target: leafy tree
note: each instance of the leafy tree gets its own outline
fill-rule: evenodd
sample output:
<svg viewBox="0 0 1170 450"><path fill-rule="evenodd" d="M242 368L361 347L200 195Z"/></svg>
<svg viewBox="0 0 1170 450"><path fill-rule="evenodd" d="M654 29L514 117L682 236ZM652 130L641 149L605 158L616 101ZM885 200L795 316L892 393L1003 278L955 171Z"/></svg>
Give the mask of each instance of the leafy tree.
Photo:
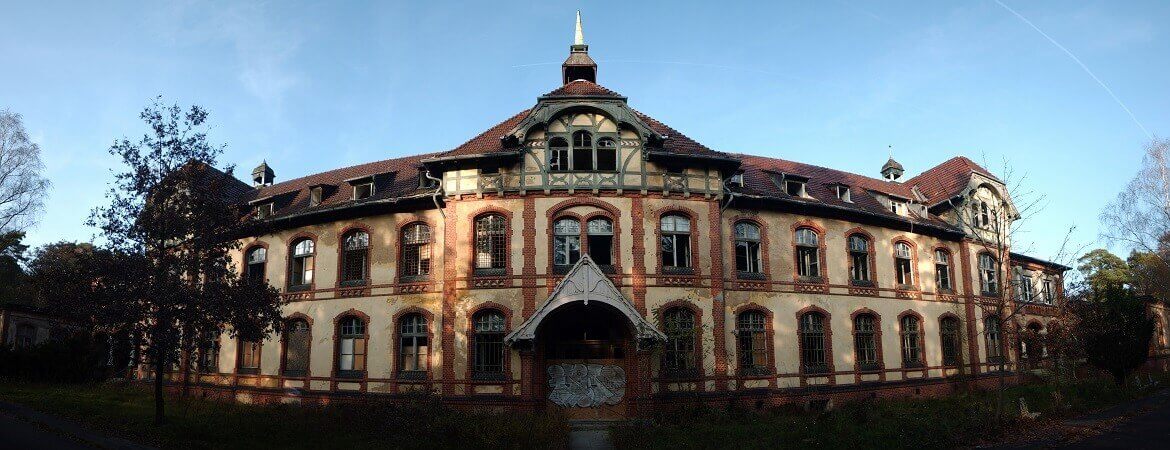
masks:
<svg viewBox="0 0 1170 450"><path fill-rule="evenodd" d="M243 281L232 265L229 253L237 248L241 228L248 225L233 206L242 183L232 177L230 166L220 171L214 167L223 147L209 144L205 130L208 113L197 105L183 111L178 105L164 106L158 98L139 115L149 129L137 142L124 138L114 142L109 152L122 159L125 169L117 174L106 196L110 205L94 209L88 222L100 229L112 256L95 285L98 295L81 305L104 331L141 336L145 355L154 369L155 423L164 423L163 382L169 369L194 347L194 337L202 333L217 335L224 331L235 337L250 340L263 340L280 325L281 298L267 283Z"/></svg>
<svg viewBox="0 0 1170 450"><path fill-rule="evenodd" d="M1128 286L1132 280L1132 274L1126 261L1105 249L1095 249L1078 258L1078 269L1091 287L1096 290L1103 290L1109 287L1119 287Z"/></svg>
<svg viewBox="0 0 1170 450"><path fill-rule="evenodd" d="M22 244L24 233L16 231L0 233L0 304L16 302L22 299L21 288L24 282L25 274L21 266L27 246Z"/></svg>
<svg viewBox="0 0 1170 450"><path fill-rule="evenodd" d="M38 299L47 310L61 317L77 319L90 319L83 314L89 312L89 308L78 309L74 306L79 302L93 302L97 293L95 287L105 267L109 266L112 255L110 251L96 247L90 243L62 242L37 247L28 263L28 273L31 285Z"/></svg>
<svg viewBox="0 0 1170 450"><path fill-rule="evenodd" d="M1076 334L1086 358L1089 363L1110 373L1118 384L1123 384L1127 375L1147 361L1155 324L1144 300L1135 296L1132 290L1118 286L1108 286L1102 289L1093 289L1086 300L1076 302L1072 309L1077 317Z"/></svg>

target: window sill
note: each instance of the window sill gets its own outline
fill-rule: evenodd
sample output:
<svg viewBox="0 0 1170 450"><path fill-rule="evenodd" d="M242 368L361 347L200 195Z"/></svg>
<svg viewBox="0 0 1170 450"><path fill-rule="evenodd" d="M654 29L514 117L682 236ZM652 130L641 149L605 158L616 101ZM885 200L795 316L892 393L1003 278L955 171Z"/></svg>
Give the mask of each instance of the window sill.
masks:
<svg viewBox="0 0 1170 450"><path fill-rule="evenodd" d="M875 363L871 364L860 364L858 367L858 371L864 374L867 373L877 373L882 371L882 367L878 364Z"/></svg>
<svg viewBox="0 0 1170 450"><path fill-rule="evenodd" d="M285 377L296 378L302 378L307 375L307 371L303 370L285 370L282 375Z"/></svg>
<svg viewBox="0 0 1170 450"><path fill-rule="evenodd" d="M365 378L365 371L346 371L338 370L336 377L340 379L350 379L359 380Z"/></svg>
<svg viewBox="0 0 1170 450"><path fill-rule="evenodd" d="M916 286L908 284L897 284L895 289L902 291L916 291L918 290Z"/></svg>
<svg viewBox="0 0 1170 450"><path fill-rule="evenodd" d="M474 381L503 382L508 380L504 373L474 373L471 378Z"/></svg>
<svg viewBox="0 0 1170 450"><path fill-rule="evenodd" d="M477 277L498 277L506 275L506 268L475 268L473 271L473 275Z"/></svg>
<svg viewBox="0 0 1170 450"><path fill-rule="evenodd" d="M239 368L241 369L237 369L236 373L240 375L255 375L259 374L259 368Z"/></svg>
<svg viewBox="0 0 1170 450"><path fill-rule="evenodd" d="M746 377L770 377L775 374L772 369L763 367L740 367L740 375Z"/></svg>
<svg viewBox="0 0 1170 450"><path fill-rule="evenodd" d="M666 379L678 380L687 379L692 379L699 378L701 373L696 369L680 369L678 370L665 370L661 372L660 377Z"/></svg>
<svg viewBox="0 0 1170 450"><path fill-rule="evenodd" d="M950 288L940 288L937 293L939 294L948 295L955 295L955 293L954 289Z"/></svg>
<svg viewBox="0 0 1170 450"><path fill-rule="evenodd" d="M301 285L291 285L287 287L286 292L300 292L307 291L312 289L312 284L303 284Z"/></svg>
<svg viewBox="0 0 1170 450"><path fill-rule="evenodd" d="M924 366L922 362L918 361L914 362L903 362L903 368L906 369L922 369Z"/></svg>
<svg viewBox="0 0 1170 450"><path fill-rule="evenodd" d="M400 283L418 283L427 282L431 279L429 275L402 275L399 279Z"/></svg>
<svg viewBox="0 0 1170 450"><path fill-rule="evenodd" d="M354 280L344 281L340 282L340 287L358 287L365 286L368 284L367 280Z"/></svg>
<svg viewBox="0 0 1170 450"><path fill-rule="evenodd" d="M875 283L870 280L850 280L850 285L860 287L875 287Z"/></svg>
<svg viewBox="0 0 1170 450"><path fill-rule="evenodd" d="M676 275L694 275L694 269L690 267L664 266L661 271L665 274Z"/></svg>
<svg viewBox="0 0 1170 450"><path fill-rule="evenodd" d="M736 275L738 279L743 280L765 280L766 278L764 274L760 272L737 271Z"/></svg>
<svg viewBox="0 0 1170 450"><path fill-rule="evenodd" d="M824 284L825 281L823 277L817 276L798 276L796 281L800 283L811 284Z"/></svg>
<svg viewBox="0 0 1170 450"><path fill-rule="evenodd" d="M829 369L827 365L811 365L802 367L802 374L806 376L815 375L820 376L829 374Z"/></svg>
<svg viewBox="0 0 1170 450"><path fill-rule="evenodd" d="M425 381L427 378L428 371L402 371L398 372L397 377L395 377L399 380Z"/></svg>

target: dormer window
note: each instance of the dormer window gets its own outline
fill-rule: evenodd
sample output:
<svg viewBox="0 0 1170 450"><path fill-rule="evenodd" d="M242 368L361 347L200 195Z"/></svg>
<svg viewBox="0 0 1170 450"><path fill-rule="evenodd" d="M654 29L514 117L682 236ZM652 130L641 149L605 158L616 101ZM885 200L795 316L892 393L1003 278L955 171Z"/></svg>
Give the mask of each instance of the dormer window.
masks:
<svg viewBox="0 0 1170 450"><path fill-rule="evenodd" d="M427 177L428 171L425 169L419 169L419 182L418 186L421 188L432 188L437 187L437 181L431 179Z"/></svg>
<svg viewBox="0 0 1170 450"><path fill-rule="evenodd" d="M728 183L730 186L741 187L741 189L744 185L744 177L742 172L737 172L730 177Z"/></svg>
<svg viewBox="0 0 1170 450"><path fill-rule="evenodd" d="M557 137L549 140L549 162L548 169L550 172L557 171L569 171L569 149L568 142L563 138Z"/></svg>
<svg viewBox="0 0 1170 450"><path fill-rule="evenodd" d="M892 213L899 215L907 215L907 206L906 202L900 200L890 199L890 208Z"/></svg>
<svg viewBox="0 0 1170 450"><path fill-rule="evenodd" d="M842 185L838 185L835 190L838 198L839 199L845 202L852 203L851 195L851 191L849 187Z"/></svg>
<svg viewBox="0 0 1170 450"><path fill-rule="evenodd" d="M322 202L323 198L323 186L312 186L310 190L309 206L317 206Z"/></svg>
<svg viewBox="0 0 1170 450"><path fill-rule="evenodd" d="M597 148L596 155L598 171L617 171L617 163L618 155L617 150L618 148L617 143L613 138L602 138L597 141Z"/></svg>
<svg viewBox="0 0 1170 450"><path fill-rule="evenodd" d="M274 215L274 203L269 202L261 204L256 207L256 217L259 219L266 219Z"/></svg>
<svg viewBox="0 0 1170 450"><path fill-rule="evenodd" d="M802 181L789 179L785 180L784 187L786 193L791 196L798 197L807 197L806 188L806 183Z"/></svg>
<svg viewBox="0 0 1170 450"><path fill-rule="evenodd" d="M373 185L372 181L368 181L361 183L355 184L353 187L353 200L359 200L368 198L373 195Z"/></svg>

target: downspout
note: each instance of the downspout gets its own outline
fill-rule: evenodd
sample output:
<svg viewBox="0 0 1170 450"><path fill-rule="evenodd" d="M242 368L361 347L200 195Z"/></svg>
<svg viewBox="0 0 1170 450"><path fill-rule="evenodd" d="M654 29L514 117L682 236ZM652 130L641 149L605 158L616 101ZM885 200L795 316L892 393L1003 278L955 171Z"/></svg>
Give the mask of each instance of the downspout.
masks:
<svg viewBox="0 0 1170 450"><path fill-rule="evenodd" d="M431 195L431 197L436 207L439 211L445 224L445 213L439 202L439 197L443 195L444 191L443 186L443 181L440 179L432 176L429 169L424 169L423 175L429 180L436 182L437 188Z"/></svg>

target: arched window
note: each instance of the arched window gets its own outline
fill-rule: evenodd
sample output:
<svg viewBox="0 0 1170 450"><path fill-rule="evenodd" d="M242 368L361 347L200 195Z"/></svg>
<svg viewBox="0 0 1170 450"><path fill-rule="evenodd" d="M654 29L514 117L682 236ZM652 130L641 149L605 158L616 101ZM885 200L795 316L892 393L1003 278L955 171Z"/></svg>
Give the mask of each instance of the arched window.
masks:
<svg viewBox="0 0 1170 450"><path fill-rule="evenodd" d="M997 363L1002 361L1001 323L998 317L994 316L988 316L984 322L984 329L987 358L988 362Z"/></svg>
<svg viewBox="0 0 1170 450"><path fill-rule="evenodd" d="M981 286L982 295L987 296L993 296L999 294L999 285L998 281L999 265L997 260L991 255L987 253L983 253L979 255L979 262Z"/></svg>
<svg viewBox="0 0 1170 450"><path fill-rule="evenodd" d="M343 378L361 378L365 376L366 362L366 346L367 338L365 322L360 317L346 316L339 321L337 348L337 376Z"/></svg>
<svg viewBox="0 0 1170 450"><path fill-rule="evenodd" d="M901 327L902 354L903 366L907 368L920 367L923 365L921 353L920 324L918 317L907 315L902 317L900 321Z"/></svg>
<svg viewBox="0 0 1170 450"><path fill-rule="evenodd" d="M200 373L218 373L219 367L218 363L220 346L219 341L219 329L210 330L201 332L197 335L199 340L197 351L197 368Z"/></svg>
<svg viewBox="0 0 1170 450"><path fill-rule="evenodd" d="M556 137L549 140L549 171L565 171L569 170L569 148L568 143L564 138Z"/></svg>
<svg viewBox="0 0 1170 450"><path fill-rule="evenodd" d="M990 214L988 204L982 201L980 203L980 226L985 228L989 227L990 223Z"/></svg>
<svg viewBox="0 0 1170 450"><path fill-rule="evenodd" d="M343 238L342 271L341 286L358 286L368 284L369 235L365 231L356 230L346 234Z"/></svg>
<svg viewBox="0 0 1170 450"><path fill-rule="evenodd" d="M431 268L431 251L430 247L431 231L428 225L421 223L415 223L404 228L402 232L402 243L401 247L402 263L401 273L403 278L408 280L425 278L429 276Z"/></svg>
<svg viewBox="0 0 1170 450"><path fill-rule="evenodd" d="M820 277L819 252L819 236L812 228L800 228L795 231L796 259L797 272L798 276L806 278L815 278Z"/></svg>
<svg viewBox="0 0 1170 450"><path fill-rule="evenodd" d="M584 171L593 170L593 141L592 136L589 132L583 131L577 131L572 134L573 140L573 165L572 170L577 171Z"/></svg>
<svg viewBox="0 0 1170 450"><path fill-rule="evenodd" d="M21 323L16 326L14 344L17 349L26 349L31 348L36 345L36 338L37 330L35 326L25 323Z"/></svg>
<svg viewBox="0 0 1170 450"><path fill-rule="evenodd" d="M763 273L763 268L761 262L761 235L759 226L751 222L741 221L734 225L736 252L736 269L740 277L755 278Z"/></svg>
<svg viewBox="0 0 1170 450"><path fill-rule="evenodd" d="M412 313L401 318L399 324L399 377L410 378L416 377L428 369L428 361L429 349L427 320L422 314Z"/></svg>
<svg viewBox="0 0 1170 450"><path fill-rule="evenodd" d="M607 137L598 139L596 152L597 166L597 171L617 171L618 158L617 148L618 150L617 142L612 138Z"/></svg>
<svg viewBox="0 0 1170 450"><path fill-rule="evenodd" d="M935 261L936 283L938 291L953 291L953 287L951 282L950 263L950 253L946 250L938 248L935 252Z"/></svg>
<svg viewBox="0 0 1170 450"><path fill-rule="evenodd" d="M848 248L850 259L850 276L851 284L858 285L869 286L873 286L870 270L870 256L871 246L869 241L864 235L854 234L848 237Z"/></svg>
<svg viewBox="0 0 1170 450"><path fill-rule="evenodd" d="M854 329L855 351L859 370L864 371L880 370L880 363L877 348L877 340L876 336L877 326L877 319L871 314L860 314L854 317Z"/></svg>
<svg viewBox="0 0 1170 450"><path fill-rule="evenodd" d="M912 247L906 242L897 242L894 247L895 251L896 281L899 286L904 287L910 287L913 283Z"/></svg>
<svg viewBox="0 0 1170 450"><path fill-rule="evenodd" d="M665 270L689 269L691 265L691 255L690 240L691 220L683 215L671 214L662 217L660 224L662 265Z"/></svg>
<svg viewBox="0 0 1170 450"><path fill-rule="evenodd" d="M557 220L554 224L553 255L554 265L565 267L573 265L580 259L581 245L580 237L581 231L580 223L577 219L571 218L562 218Z"/></svg>
<svg viewBox="0 0 1170 450"><path fill-rule="evenodd" d="M766 323L766 315L759 311L747 311L740 314L737 318L737 325L736 329L738 342L738 351L741 370L746 374L753 374L766 373L768 369Z"/></svg>
<svg viewBox="0 0 1170 450"><path fill-rule="evenodd" d="M694 312L689 309L681 307L674 307L663 313L664 331L667 337L662 365L662 371L665 376L684 376L697 375L696 339L696 322Z"/></svg>
<svg viewBox="0 0 1170 450"><path fill-rule="evenodd" d="M238 345L237 373L242 374L258 374L260 370L262 343L258 341L252 341L240 339L237 341Z"/></svg>
<svg viewBox="0 0 1170 450"><path fill-rule="evenodd" d="M950 366L955 366L960 364L961 348L959 331L960 327L959 320L954 317L948 316L940 319L940 341L942 349L942 355L943 365Z"/></svg>
<svg viewBox="0 0 1170 450"><path fill-rule="evenodd" d="M301 290L308 289L313 282L315 245L312 239L301 239L293 244L293 249L290 264L289 290Z"/></svg>
<svg viewBox="0 0 1170 450"><path fill-rule="evenodd" d="M594 262L600 266L610 266L614 264L613 259L613 244L614 230L613 223L607 218L601 217L597 217L587 221L587 250L590 257Z"/></svg>
<svg viewBox="0 0 1170 450"><path fill-rule="evenodd" d="M801 343L801 359L803 372L807 374L823 373L828 371L824 324L824 315L818 312L810 312L801 316L799 328Z"/></svg>
<svg viewBox="0 0 1170 450"><path fill-rule="evenodd" d="M487 214L476 219L475 224L476 247L475 264L476 273L482 275L504 275L508 248L505 234L507 226L505 216L498 214Z"/></svg>
<svg viewBox="0 0 1170 450"><path fill-rule="evenodd" d="M503 343L506 328L504 315L498 311L490 309L476 313L472 320L473 324L472 350L473 356L473 376L490 378L504 375L504 356L505 349Z"/></svg>
<svg viewBox="0 0 1170 450"><path fill-rule="evenodd" d="M267 253L266 248L257 246L250 249L246 255L245 278L254 281L264 281L266 268Z"/></svg>
<svg viewBox="0 0 1170 450"><path fill-rule="evenodd" d="M311 340L311 331L308 322L303 319L293 319L286 322L282 337L284 351L282 358L283 375L290 377L302 377L308 375Z"/></svg>

